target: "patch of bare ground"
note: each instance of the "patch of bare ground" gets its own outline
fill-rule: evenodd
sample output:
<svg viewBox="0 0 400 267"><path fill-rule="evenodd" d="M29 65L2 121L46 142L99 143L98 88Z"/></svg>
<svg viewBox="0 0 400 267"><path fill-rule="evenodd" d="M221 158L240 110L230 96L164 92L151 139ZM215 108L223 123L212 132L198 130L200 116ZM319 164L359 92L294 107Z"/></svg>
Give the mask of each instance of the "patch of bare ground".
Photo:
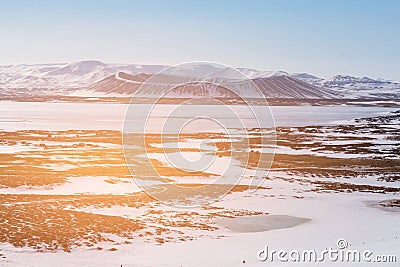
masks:
<svg viewBox="0 0 400 267"><path fill-rule="evenodd" d="M400 199L394 199L390 200L386 200L379 202L379 205L383 207L395 208L400 209Z"/></svg>

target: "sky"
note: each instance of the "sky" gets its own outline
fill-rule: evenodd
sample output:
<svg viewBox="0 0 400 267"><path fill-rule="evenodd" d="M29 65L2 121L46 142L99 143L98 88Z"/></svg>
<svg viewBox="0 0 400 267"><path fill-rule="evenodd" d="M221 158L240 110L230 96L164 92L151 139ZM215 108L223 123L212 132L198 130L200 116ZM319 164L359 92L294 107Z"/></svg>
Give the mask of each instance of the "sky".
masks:
<svg viewBox="0 0 400 267"><path fill-rule="evenodd" d="M305 72L327 78L337 74L343 74L400 80L400 0L271 0L225 1L221 0L177 1L139 1L117 0L113 1L89 0L40 1L0 0L0 65L19 64L71 62L83 60L98 60L110 63L147 63L176 64L193 61L211 61L235 67L245 67L263 70L281 70L291 72Z"/></svg>

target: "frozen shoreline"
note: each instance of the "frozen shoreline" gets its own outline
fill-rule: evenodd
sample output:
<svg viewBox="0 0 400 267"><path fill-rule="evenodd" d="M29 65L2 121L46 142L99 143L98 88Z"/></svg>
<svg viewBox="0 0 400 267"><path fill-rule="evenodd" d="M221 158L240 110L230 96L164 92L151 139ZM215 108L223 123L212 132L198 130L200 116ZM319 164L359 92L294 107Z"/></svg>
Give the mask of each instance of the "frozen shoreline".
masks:
<svg viewBox="0 0 400 267"><path fill-rule="evenodd" d="M7 131L22 130L68 130L72 129L91 130L116 130L121 131L123 127L125 115L129 104L107 103L68 103L46 102L22 102L0 101L0 128ZM397 107L359 107L339 105L335 106L270 106L276 126L299 126L322 125L333 125L341 123L347 120L364 117L373 117L379 115L386 114L399 108ZM164 119L157 116L164 116L177 105L170 105L166 104L161 106L157 109L161 114L154 114L154 124L162 124ZM187 106L192 113L205 108L210 109L215 109L214 113L221 116L220 120L226 120L224 114L220 114L219 106L212 106L199 105L195 106ZM232 108L246 120L247 112L246 106L232 106ZM138 121L143 119L138 112L138 117L130 118ZM181 119L186 120L194 115L189 112L186 117ZM134 104L139 109L147 104ZM255 106L253 110L257 113L260 107ZM199 130L205 129L209 129L209 125L205 128L200 126ZM248 119L252 120L251 115ZM229 119L225 123L229 123Z"/></svg>

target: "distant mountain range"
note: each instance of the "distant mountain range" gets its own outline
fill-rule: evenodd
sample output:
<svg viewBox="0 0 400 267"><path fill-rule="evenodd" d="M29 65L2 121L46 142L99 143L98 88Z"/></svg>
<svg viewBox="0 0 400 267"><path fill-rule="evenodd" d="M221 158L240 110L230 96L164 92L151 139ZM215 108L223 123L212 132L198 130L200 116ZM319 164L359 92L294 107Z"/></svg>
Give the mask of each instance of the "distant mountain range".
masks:
<svg viewBox="0 0 400 267"><path fill-rule="evenodd" d="M55 94L60 93L87 96L93 95L102 96L124 96L133 94L141 84L154 74L169 67L165 65L119 64L108 64L98 61L81 61L72 63L46 64L39 64L29 65L25 64L0 66L0 93L5 94L20 90L25 91L51 93ZM323 79L307 73L290 73L282 71L262 71L246 68L237 68L240 72L256 83L266 97L273 98L336 98L359 99L400 99L400 82L362 77L361 78L343 75L338 75L328 79ZM198 69L199 77L209 72L217 78L224 75L224 68L210 71L203 66ZM194 87L190 89L186 88L185 92L174 97L185 97L198 94L201 90ZM219 91L219 97L229 97ZM172 75L180 76L179 72Z"/></svg>
<svg viewBox="0 0 400 267"><path fill-rule="evenodd" d="M16 65L0 66L0 88L52 88L56 89L65 88L81 88L86 87L118 72L124 72L132 74L143 73L156 73L167 67L160 65L119 64L108 64L98 61L80 61L75 63L41 64L35 64L31 65L23 64Z"/></svg>

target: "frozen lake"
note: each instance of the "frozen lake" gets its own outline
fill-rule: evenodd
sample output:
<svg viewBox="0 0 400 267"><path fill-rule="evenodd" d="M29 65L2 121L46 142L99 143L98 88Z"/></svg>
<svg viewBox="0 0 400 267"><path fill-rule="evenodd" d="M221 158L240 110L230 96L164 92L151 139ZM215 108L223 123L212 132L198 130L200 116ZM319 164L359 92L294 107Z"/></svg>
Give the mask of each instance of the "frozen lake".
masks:
<svg viewBox="0 0 400 267"><path fill-rule="evenodd" d="M112 130L121 130L127 109L129 104L99 103L65 103L43 102L22 102L0 101L0 129L8 131L33 129L48 130L66 130L70 129L97 130L103 129ZM276 126L330 125L356 118L369 117L386 114L399 108L383 107L337 106L271 106L271 110ZM177 120L186 121L198 115L211 114L214 119L221 122L225 125L233 125L232 114L228 114L225 106L201 105L185 105L178 115L172 115ZM167 115L177 107L173 105L160 105L152 112L152 124L156 126L162 125ZM255 127L254 120L250 110L245 106L228 106L243 120L247 126ZM148 108L149 104L135 104L130 109L129 117L132 124L143 121L143 115L141 111ZM252 110L262 118L268 117L270 114L265 114L266 108L254 106ZM192 130L205 130L213 126L204 120L201 125L194 125Z"/></svg>

